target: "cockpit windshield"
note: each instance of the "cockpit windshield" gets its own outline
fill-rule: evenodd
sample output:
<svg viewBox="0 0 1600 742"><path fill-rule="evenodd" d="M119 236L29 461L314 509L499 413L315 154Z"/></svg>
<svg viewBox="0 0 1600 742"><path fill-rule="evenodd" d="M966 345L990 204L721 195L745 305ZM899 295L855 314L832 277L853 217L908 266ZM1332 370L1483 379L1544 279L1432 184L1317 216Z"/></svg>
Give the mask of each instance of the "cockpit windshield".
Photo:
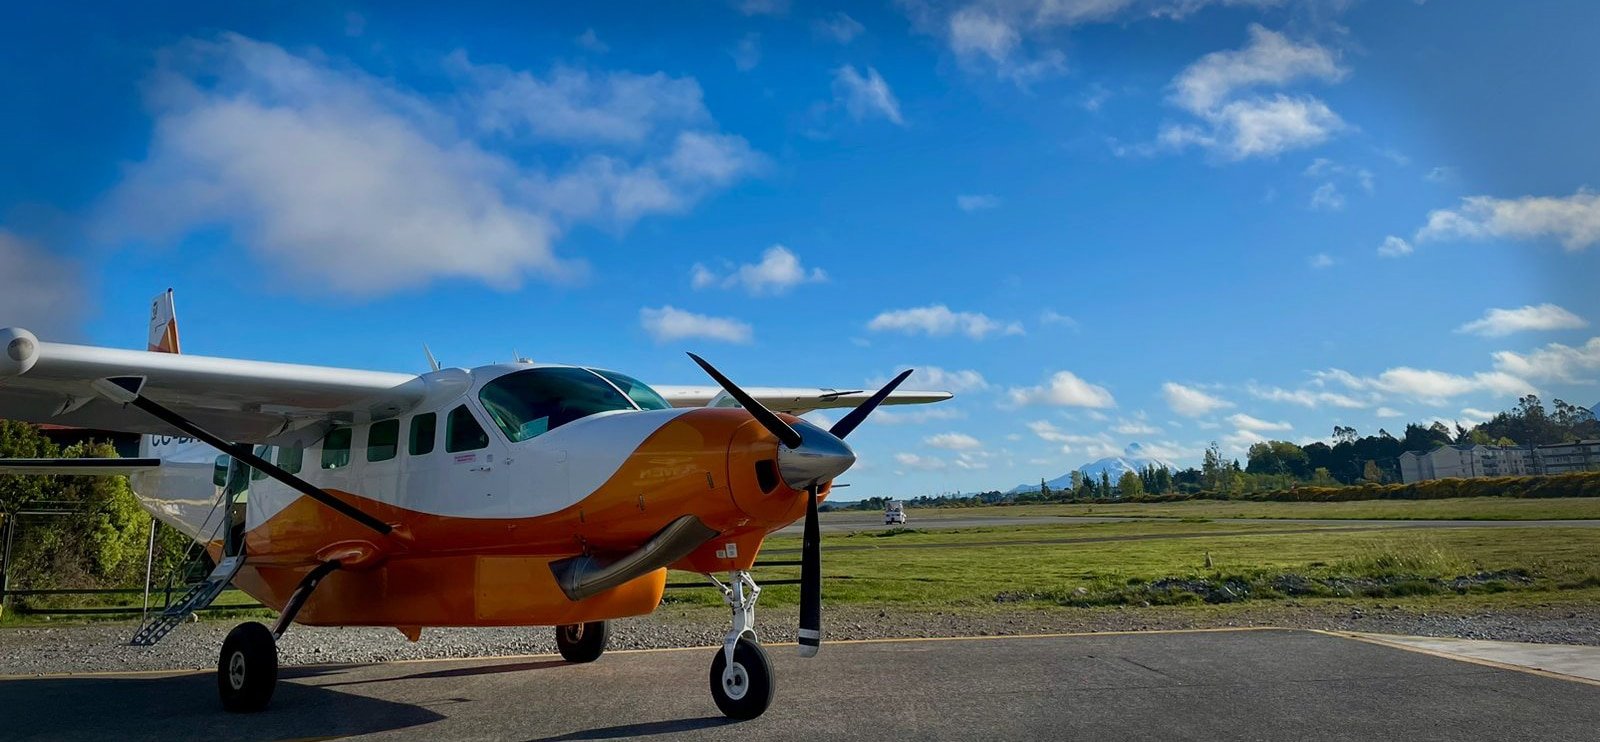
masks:
<svg viewBox="0 0 1600 742"><path fill-rule="evenodd" d="M586 369L566 367L548 367L515 372L486 383L479 395L479 399L492 420L512 442L525 441L578 419L603 412L638 409L634 402L605 380Z"/></svg>
<svg viewBox="0 0 1600 742"><path fill-rule="evenodd" d="M670 409L671 405L661 395L644 383L626 375L612 371L597 369L590 369L615 385L643 410L659 410Z"/></svg>

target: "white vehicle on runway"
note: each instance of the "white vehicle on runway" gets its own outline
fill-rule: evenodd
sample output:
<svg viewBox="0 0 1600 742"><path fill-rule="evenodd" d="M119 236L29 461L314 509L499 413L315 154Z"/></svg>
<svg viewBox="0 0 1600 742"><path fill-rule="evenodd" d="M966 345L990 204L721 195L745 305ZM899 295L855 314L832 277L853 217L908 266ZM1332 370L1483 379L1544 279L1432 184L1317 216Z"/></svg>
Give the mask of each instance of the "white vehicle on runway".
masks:
<svg viewBox="0 0 1600 742"><path fill-rule="evenodd" d="M886 506L884 514L884 521L885 525L904 525L906 521L903 502L898 501L890 501Z"/></svg>

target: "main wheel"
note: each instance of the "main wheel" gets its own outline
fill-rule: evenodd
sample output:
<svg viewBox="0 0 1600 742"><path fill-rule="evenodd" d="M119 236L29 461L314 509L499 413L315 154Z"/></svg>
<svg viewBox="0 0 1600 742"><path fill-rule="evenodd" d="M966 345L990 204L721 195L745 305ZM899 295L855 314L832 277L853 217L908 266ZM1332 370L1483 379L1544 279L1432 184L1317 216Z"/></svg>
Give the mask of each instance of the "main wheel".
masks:
<svg viewBox="0 0 1600 742"><path fill-rule="evenodd" d="M556 627L556 643L561 656L570 663L587 663L598 659L607 647L609 635L608 624L605 620L587 623L563 625Z"/></svg>
<svg viewBox="0 0 1600 742"><path fill-rule="evenodd" d="M746 720L758 717L768 708L775 694L775 680L769 659L761 645L747 637L741 637L735 647L732 665L728 664L725 651L718 649L710 669L710 684L713 700L726 717L738 720Z"/></svg>
<svg viewBox="0 0 1600 742"><path fill-rule="evenodd" d="M250 622L241 624L232 630L224 642L220 655L217 680L220 698L224 708L231 712L253 712L262 710L267 706L274 692L277 675L278 661L274 637L269 629L261 623Z"/></svg>

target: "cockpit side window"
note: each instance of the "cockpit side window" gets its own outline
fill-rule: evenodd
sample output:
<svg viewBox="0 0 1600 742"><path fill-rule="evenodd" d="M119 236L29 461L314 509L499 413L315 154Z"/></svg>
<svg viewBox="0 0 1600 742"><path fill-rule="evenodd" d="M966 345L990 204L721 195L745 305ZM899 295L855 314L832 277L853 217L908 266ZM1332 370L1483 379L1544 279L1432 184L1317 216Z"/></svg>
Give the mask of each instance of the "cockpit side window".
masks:
<svg viewBox="0 0 1600 742"><path fill-rule="evenodd" d="M662 410L671 408L670 403L654 390L646 384L626 375L612 371L597 369L590 369L595 373L603 377L612 383L632 400L642 410Z"/></svg>
<svg viewBox="0 0 1600 742"><path fill-rule="evenodd" d="M585 369L564 367L548 367L514 372L487 383L479 393L479 398L490 418L511 442L525 441L578 419L603 412L637 409L635 403L603 379Z"/></svg>

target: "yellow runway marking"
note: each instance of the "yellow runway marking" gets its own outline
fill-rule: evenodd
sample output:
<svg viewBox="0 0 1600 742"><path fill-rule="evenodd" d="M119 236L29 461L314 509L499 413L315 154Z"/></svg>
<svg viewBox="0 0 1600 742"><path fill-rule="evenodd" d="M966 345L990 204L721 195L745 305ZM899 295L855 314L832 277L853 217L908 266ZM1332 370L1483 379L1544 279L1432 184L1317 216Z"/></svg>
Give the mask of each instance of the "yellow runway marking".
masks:
<svg viewBox="0 0 1600 742"><path fill-rule="evenodd" d="M1213 633L1285 630L1274 626L1183 629L1103 631L970 636L885 638L842 640L824 640L828 645L847 645L896 643L1038 639L1109 636ZM555 658L557 653L425 658L366 663L328 663L282 666L283 670L353 667L371 667L449 662L529 660ZM161 670L101 671L15 675L0 675L0 681L61 679L107 677L178 677L215 672L209 669L167 669ZM605 654L639 654L719 650L721 645L700 645L702 646L609 650ZM797 646L794 642L763 643L768 648Z"/></svg>
<svg viewBox="0 0 1600 742"><path fill-rule="evenodd" d="M1430 656L1499 669L1513 671L1547 678L1567 681L1596 686L1600 686L1600 681L1546 670L1463 655L1386 640L1375 636L1348 632L1309 630L1316 633Z"/></svg>

